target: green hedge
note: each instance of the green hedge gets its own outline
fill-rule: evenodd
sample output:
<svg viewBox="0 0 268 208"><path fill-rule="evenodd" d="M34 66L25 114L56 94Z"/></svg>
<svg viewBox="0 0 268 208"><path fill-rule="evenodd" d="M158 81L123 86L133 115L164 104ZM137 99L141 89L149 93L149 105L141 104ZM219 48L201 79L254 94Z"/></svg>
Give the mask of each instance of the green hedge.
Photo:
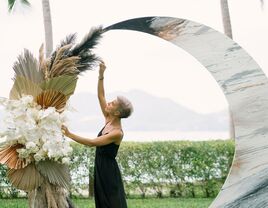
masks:
<svg viewBox="0 0 268 208"><path fill-rule="evenodd" d="M233 140L215 140L213 141L202 141L198 142L186 141L172 141L137 143L139 142L123 142L120 147L117 158L124 182L125 190L129 197L136 197L156 196L161 198L166 196L177 197L215 197L226 179L233 158L235 146ZM72 143L74 150L71 160L72 161L70 166L72 177L72 191L73 196L78 196L93 195L93 176L95 148L90 148L76 143ZM18 191L10 186L6 178L6 168L0 165L0 183L2 188L0 188L0 197L13 196L17 196Z"/></svg>
<svg viewBox="0 0 268 208"><path fill-rule="evenodd" d="M0 198L14 198L18 197L19 193L19 191L15 188L12 187L7 178L7 167L3 165L0 164Z"/></svg>
<svg viewBox="0 0 268 208"><path fill-rule="evenodd" d="M153 195L160 197L167 195L174 197L215 197L223 184L226 178L233 159L234 151L234 140L216 140L214 141L203 141L199 142L185 141L175 141L153 142L140 143L136 142L123 142L119 150L117 158L125 185L126 193L133 196L137 194L144 198L147 195ZM73 144L74 152L72 160L73 162L71 167L73 177L74 187L87 188L89 192L93 193L92 184L93 173L95 148L90 148L77 144ZM90 186L88 186L90 180Z"/></svg>

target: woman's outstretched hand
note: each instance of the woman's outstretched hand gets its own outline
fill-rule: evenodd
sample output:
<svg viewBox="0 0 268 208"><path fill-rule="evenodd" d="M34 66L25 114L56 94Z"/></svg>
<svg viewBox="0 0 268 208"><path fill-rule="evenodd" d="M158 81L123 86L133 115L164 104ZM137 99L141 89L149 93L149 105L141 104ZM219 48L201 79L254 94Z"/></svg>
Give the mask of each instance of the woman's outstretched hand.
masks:
<svg viewBox="0 0 268 208"><path fill-rule="evenodd" d="M62 125L61 129L63 134L68 137L70 136L70 132L68 128L64 125Z"/></svg>

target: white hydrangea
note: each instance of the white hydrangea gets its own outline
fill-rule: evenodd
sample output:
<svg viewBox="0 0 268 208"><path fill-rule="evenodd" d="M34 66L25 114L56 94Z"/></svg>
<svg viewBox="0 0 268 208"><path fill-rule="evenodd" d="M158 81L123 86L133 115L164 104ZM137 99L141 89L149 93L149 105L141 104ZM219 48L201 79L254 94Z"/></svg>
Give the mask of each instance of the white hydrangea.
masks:
<svg viewBox="0 0 268 208"><path fill-rule="evenodd" d="M69 157L72 152L72 149L68 141L66 141L62 134L61 129L62 124L66 122L67 118L65 113L58 113L54 107L50 107L46 109L42 109L34 100L32 96L28 95L18 100L11 100L3 98L0 98L0 104L4 106L6 115L4 120L5 126L5 131L0 134L6 137L6 142L10 145L19 143L25 146L17 150L20 158L33 159L37 162L48 158L52 160L67 164L71 161Z"/></svg>

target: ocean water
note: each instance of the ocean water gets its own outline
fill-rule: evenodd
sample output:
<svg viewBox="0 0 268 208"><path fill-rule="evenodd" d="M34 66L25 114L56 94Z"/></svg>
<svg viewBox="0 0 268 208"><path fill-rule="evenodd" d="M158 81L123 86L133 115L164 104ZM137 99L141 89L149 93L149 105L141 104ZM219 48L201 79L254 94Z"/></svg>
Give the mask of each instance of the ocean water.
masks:
<svg viewBox="0 0 268 208"><path fill-rule="evenodd" d="M215 132L207 131L196 131L192 132L174 131L124 131L124 136L123 141L135 141L139 142L152 141L165 141L172 140L170 141L181 140L201 141L206 140L216 140L218 139L223 140L230 139L229 132L225 131L219 131ZM99 133L97 132L72 132L74 133L81 136L85 137L94 138ZM4 138L0 138L0 142L4 142Z"/></svg>
<svg viewBox="0 0 268 208"><path fill-rule="evenodd" d="M171 141L178 140L189 140L193 141L212 140L217 140L215 139L225 140L230 138L229 133L230 132L224 131L219 131L215 132L207 131L196 131L192 132L174 131L124 131L124 136L123 141L135 141L139 142L150 141L162 141L173 140ZM99 132L73 132L75 133L82 136L91 138L95 137L98 133Z"/></svg>

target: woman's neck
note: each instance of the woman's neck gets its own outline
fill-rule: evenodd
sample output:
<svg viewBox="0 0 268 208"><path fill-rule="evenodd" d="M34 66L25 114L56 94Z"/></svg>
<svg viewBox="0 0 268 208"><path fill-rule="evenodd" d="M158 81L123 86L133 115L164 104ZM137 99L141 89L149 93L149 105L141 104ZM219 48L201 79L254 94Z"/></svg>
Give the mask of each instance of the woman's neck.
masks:
<svg viewBox="0 0 268 208"><path fill-rule="evenodd" d="M121 119L117 117L111 116L112 117L108 117L108 122L106 122L113 126L121 126Z"/></svg>

